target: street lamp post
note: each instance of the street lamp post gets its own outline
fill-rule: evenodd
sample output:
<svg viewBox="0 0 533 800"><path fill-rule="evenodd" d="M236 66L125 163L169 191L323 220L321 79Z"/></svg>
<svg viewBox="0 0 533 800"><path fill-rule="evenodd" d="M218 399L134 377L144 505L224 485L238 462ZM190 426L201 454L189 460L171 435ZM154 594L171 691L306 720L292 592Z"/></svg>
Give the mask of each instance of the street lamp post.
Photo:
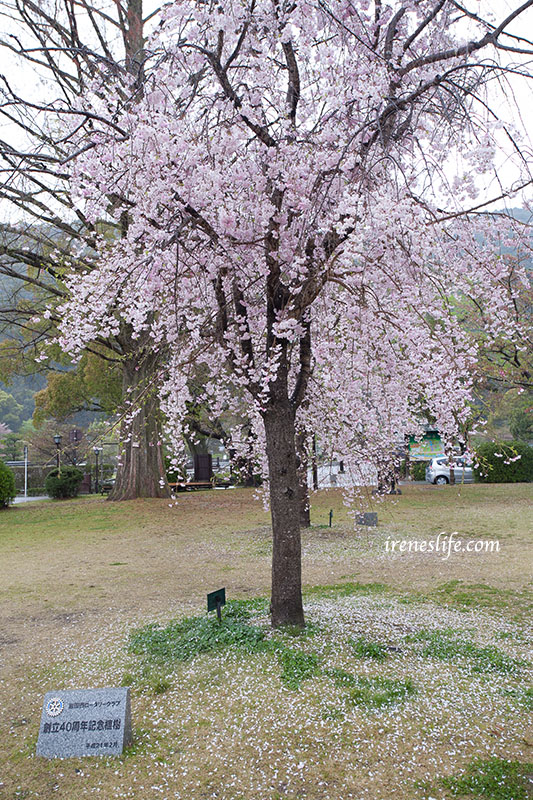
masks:
<svg viewBox="0 0 533 800"><path fill-rule="evenodd" d="M98 468L99 456L103 448L95 447L93 449L95 456L95 493L98 493L99 489L99 470Z"/></svg>
<svg viewBox="0 0 533 800"><path fill-rule="evenodd" d="M78 454L77 450L81 437L81 431L78 429L74 429L69 431L69 440L73 447L73 451L72 460L74 465L77 465L77 458Z"/></svg>
<svg viewBox="0 0 533 800"><path fill-rule="evenodd" d="M54 441L56 445L56 463L58 471L59 473L60 469L60 448L61 444L62 436L58 434L57 433L54 437Z"/></svg>
<svg viewBox="0 0 533 800"><path fill-rule="evenodd" d="M24 457L24 497L27 498L28 480L28 448L27 444L24 444L24 451L23 449Z"/></svg>

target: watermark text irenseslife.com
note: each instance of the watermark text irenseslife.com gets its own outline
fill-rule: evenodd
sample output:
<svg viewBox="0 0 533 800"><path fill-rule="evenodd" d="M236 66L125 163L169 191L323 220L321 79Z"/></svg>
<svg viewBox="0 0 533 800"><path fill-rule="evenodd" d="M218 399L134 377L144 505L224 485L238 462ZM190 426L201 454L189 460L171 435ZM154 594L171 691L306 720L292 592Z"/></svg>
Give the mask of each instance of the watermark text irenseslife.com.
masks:
<svg viewBox="0 0 533 800"><path fill-rule="evenodd" d="M385 551L391 553L420 552L434 553L447 560L452 552L457 553L500 553L500 542L496 540L461 540L457 532L446 533L442 531L435 539L425 540L416 540L394 539L389 536L385 542Z"/></svg>

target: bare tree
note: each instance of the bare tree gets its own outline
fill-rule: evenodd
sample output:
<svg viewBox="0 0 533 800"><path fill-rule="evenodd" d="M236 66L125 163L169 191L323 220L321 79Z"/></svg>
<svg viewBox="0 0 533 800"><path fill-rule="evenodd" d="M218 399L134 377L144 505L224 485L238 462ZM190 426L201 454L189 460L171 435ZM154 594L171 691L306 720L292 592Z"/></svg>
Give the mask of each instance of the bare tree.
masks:
<svg viewBox="0 0 533 800"><path fill-rule="evenodd" d="M0 140L0 203L8 220L0 229L0 274L10 281L11 297L0 310L0 324L20 333L11 339L11 347L32 360L42 352L43 345L54 336L60 313L57 309L69 295L64 282L65 276L91 271L97 267L96 236L120 237L129 222L125 216L115 225L108 221L104 229L86 218L71 196L69 185L71 163L64 134L56 126L61 117L79 118L79 126L93 124L89 114L78 111L80 97L98 70L104 70L115 79L123 75L124 92L133 100L142 93L145 66L144 33L148 21L156 16L157 8L146 14L141 0L91 2L87 0L41 1L19 0L0 3L0 14L7 25L0 41L6 61L15 67L0 74L0 113L4 122L5 138ZM130 327L123 322L117 334L86 345L102 359L102 366L121 364L129 411L124 417L122 455L114 491L109 498L119 500L142 496L169 496L160 443L160 417L155 386L164 355L152 351L149 341L132 337ZM35 77L45 84L45 97L35 89ZM109 105L106 124L113 126L113 107ZM115 201L111 192L109 198L110 206Z"/></svg>

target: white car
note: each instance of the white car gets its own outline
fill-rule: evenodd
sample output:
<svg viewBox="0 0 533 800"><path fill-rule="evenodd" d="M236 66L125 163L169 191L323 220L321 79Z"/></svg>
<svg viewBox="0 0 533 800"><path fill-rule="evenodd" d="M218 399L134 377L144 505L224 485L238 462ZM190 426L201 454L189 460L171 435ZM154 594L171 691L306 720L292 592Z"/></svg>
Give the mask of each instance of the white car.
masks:
<svg viewBox="0 0 533 800"><path fill-rule="evenodd" d="M431 459L426 469L425 476L427 482L440 485L448 484L450 481L450 465L448 457L444 456L439 456ZM474 477L472 463L464 456L455 456L454 463L455 483L469 483L474 481Z"/></svg>

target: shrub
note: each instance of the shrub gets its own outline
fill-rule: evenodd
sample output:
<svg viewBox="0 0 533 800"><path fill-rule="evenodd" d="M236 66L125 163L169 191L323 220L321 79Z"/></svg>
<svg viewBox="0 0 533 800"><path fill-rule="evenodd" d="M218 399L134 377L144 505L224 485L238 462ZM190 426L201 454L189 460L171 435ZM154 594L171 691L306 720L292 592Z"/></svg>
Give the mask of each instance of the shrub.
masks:
<svg viewBox="0 0 533 800"><path fill-rule="evenodd" d="M150 624L133 632L130 637L130 651L156 662L187 661L203 653L217 652L232 646L250 653L262 647L265 633L260 628L249 623L253 607L251 604L234 601L227 604L221 624L214 616L200 616L184 618L170 623L164 629L155 624Z"/></svg>
<svg viewBox="0 0 533 800"><path fill-rule="evenodd" d="M421 481L425 480L425 471L430 461L412 461L411 464L411 472L413 480L417 481Z"/></svg>
<svg viewBox="0 0 533 800"><path fill-rule="evenodd" d="M16 494L14 473L0 460L0 508L6 508L14 499Z"/></svg>
<svg viewBox="0 0 533 800"><path fill-rule="evenodd" d="M45 488L47 493L50 497L59 499L76 497L83 479L83 472L74 466L62 466L59 471L56 467L47 476L45 482Z"/></svg>
<svg viewBox="0 0 533 800"><path fill-rule="evenodd" d="M514 482L528 482L533 480L533 447L519 441L512 441L508 442L486 442L476 446L476 460L477 464L474 469L476 479L487 482L499 483Z"/></svg>

